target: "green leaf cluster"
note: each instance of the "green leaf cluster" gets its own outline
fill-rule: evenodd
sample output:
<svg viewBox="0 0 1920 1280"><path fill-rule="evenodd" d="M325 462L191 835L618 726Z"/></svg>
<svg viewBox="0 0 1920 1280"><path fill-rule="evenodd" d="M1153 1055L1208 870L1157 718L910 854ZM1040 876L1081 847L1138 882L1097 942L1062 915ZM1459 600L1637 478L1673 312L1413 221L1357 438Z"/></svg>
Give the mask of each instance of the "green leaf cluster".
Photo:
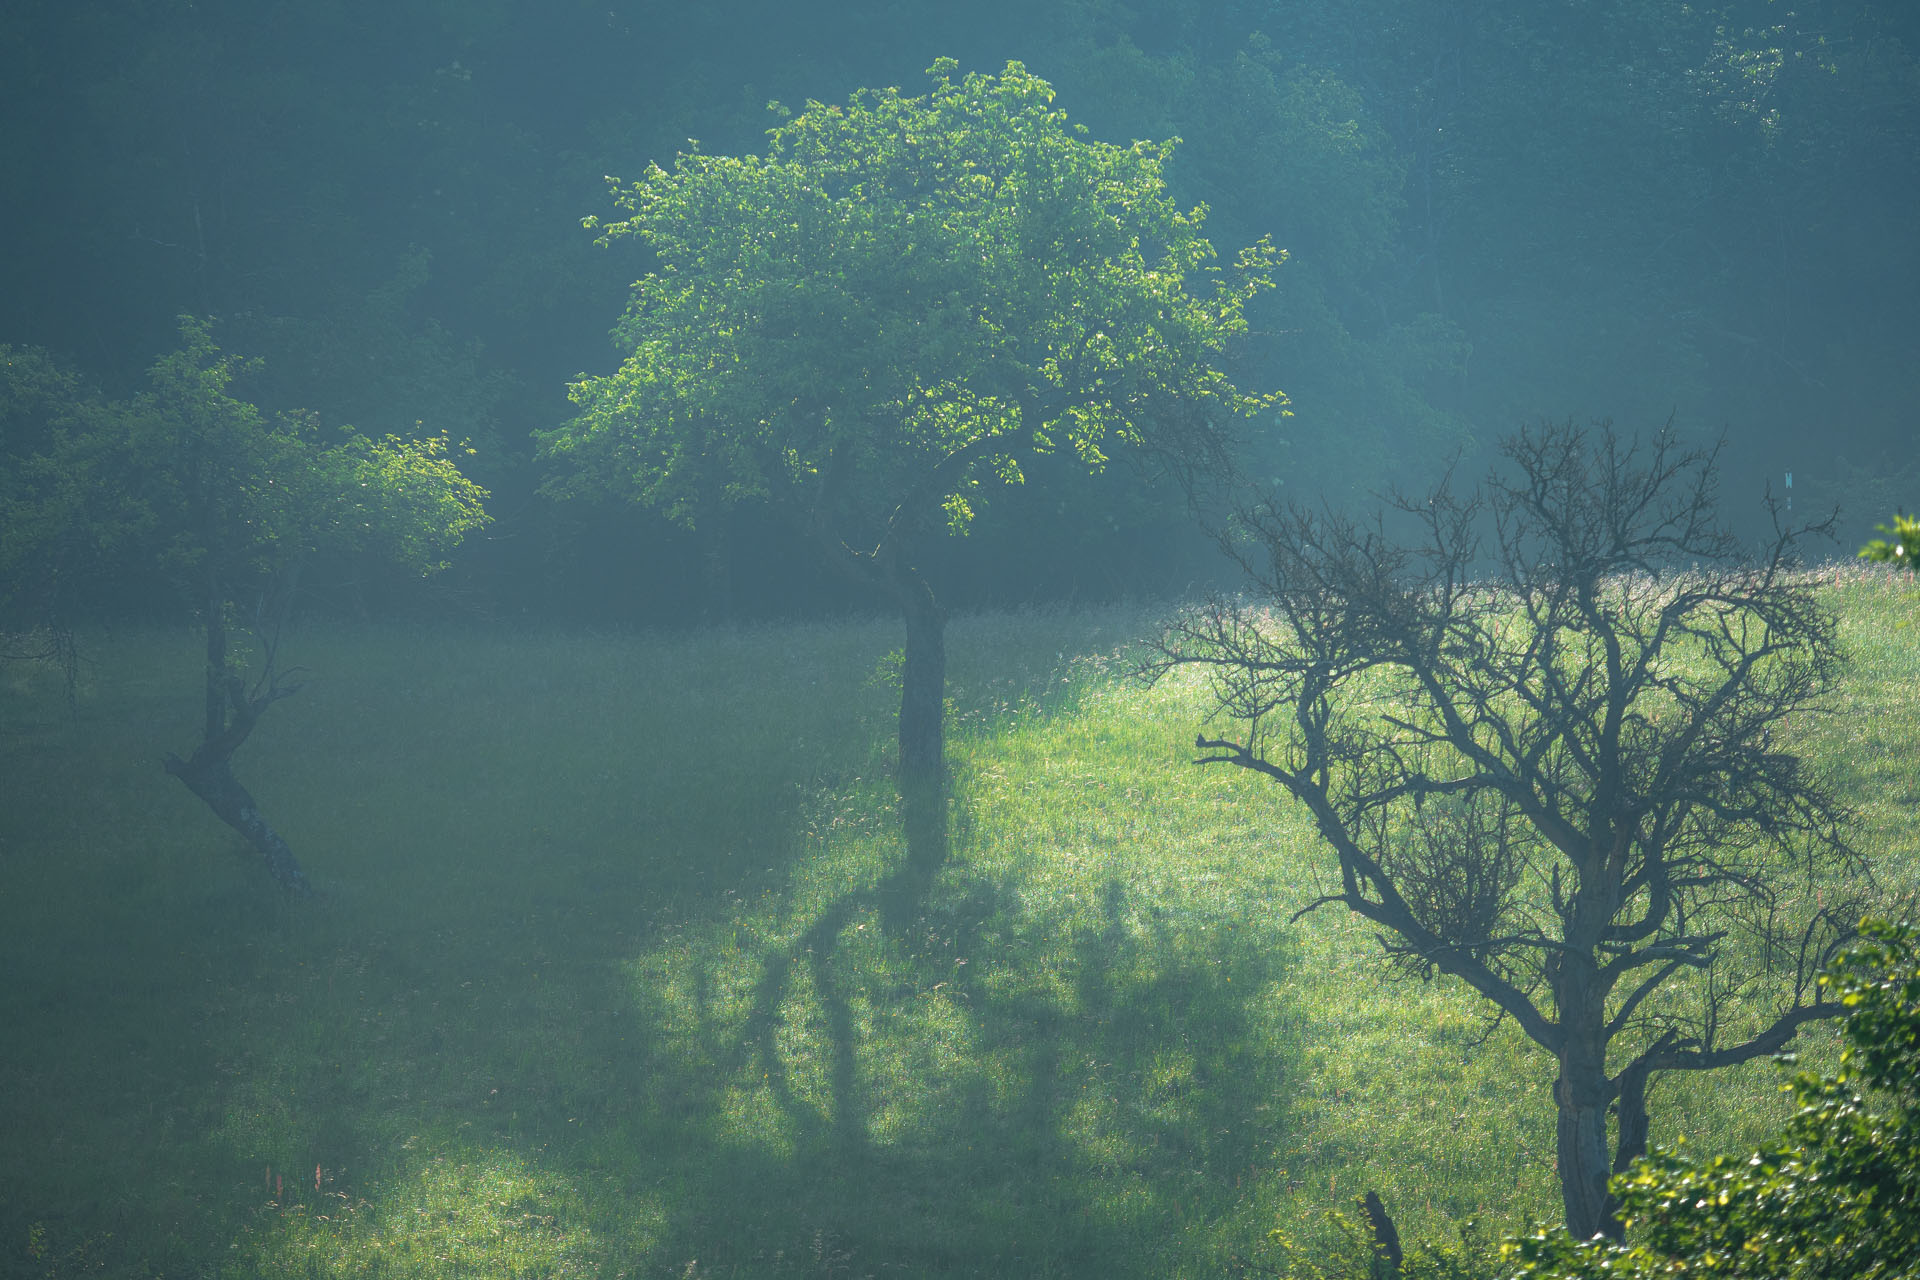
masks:
<svg viewBox="0 0 1920 1280"><path fill-rule="evenodd" d="M1636 1162L1613 1182L1634 1245L1574 1241L1563 1229L1538 1233L1505 1246L1517 1278L1678 1277L1852 1278L1886 1280L1920 1274L1920 931L1913 926L1869 920L1862 925L1863 943L1842 957L1822 982L1848 1009L1840 1068L1831 1078L1802 1073L1790 1085L1800 1109L1780 1136L1751 1154L1696 1161L1671 1150Z"/></svg>
<svg viewBox="0 0 1920 1280"><path fill-rule="evenodd" d="M1892 525L1877 525L1878 531L1888 535L1888 539L1876 539L1869 542L1858 551L1858 558L1871 562L1891 564L1912 574L1920 570L1920 518L1895 513Z"/></svg>
<svg viewBox="0 0 1920 1280"><path fill-rule="evenodd" d="M0 485L0 568L12 586L8 607L24 610L31 594L84 592L88 582L68 585L77 576L106 574L114 564L156 563L200 602L284 572L316 553L364 554L426 574L440 568L452 547L487 522L484 490L461 474L448 439L365 435L349 427L325 429L308 416L266 414L231 390L251 364L219 351L204 320L182 317L179 346L152 365L147 391L123 401L106 400L41 353L1 350L0 443L9 464Z"/></svg>
<svg viewBox="0 0 1920 1280"><path fill-rule="evenodd" d="M383 559L425 574L443 566L445 554L467 534L485 524L484 491L460 474L447 439L369 438L348 427L327 431L309 417L264 415L256 406L229 394L231 382L250 366L216 348L205 321L182 318L182 346L153 365L150 392L134 400L123 413L128 462L142 479L139 489L166 537L169 562L185 568L213 560L223 572L270 569L322 551L371 552Z"/></svg>
<svg viewBox="0 0 1920 1280"><path fill-rule="evenodd" d="M689 524L742 501L772 502L851 547L871 547L931 530L965 531L993 487L1022 481L1024 457L1064 450L1095 471L1118 449L1147 450L1191 466L1219 447L1230 422L1282 404L1279 394L1243 395L1222 371L1229 343L1247 330L1243 310L1284 256L1261 240L1223 270L1202 231L1205 208L1182 209L1166 194L1163 172L1174 142L1098 143L1067 121L1048 84L1013 62L1000 74L955 77L955 62L937 62L927 95L865 89L843 104L808 103L770 130L764 156L686 155L628 185L610 179L619 221L586 220L605 242L634 236L655 256L614 336L625 357L618 371L572 385L578 416L542 439L566 473L557 490L613 492Z"/></svg>

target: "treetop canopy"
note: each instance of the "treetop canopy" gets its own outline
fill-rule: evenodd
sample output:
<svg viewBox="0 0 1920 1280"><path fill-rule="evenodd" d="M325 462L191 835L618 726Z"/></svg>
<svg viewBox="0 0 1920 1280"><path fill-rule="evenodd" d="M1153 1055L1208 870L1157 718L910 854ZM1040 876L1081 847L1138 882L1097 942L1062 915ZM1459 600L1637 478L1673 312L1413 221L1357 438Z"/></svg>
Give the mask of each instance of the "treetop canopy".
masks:
<svg viewBox="0 0 1920 1280"><path fill-rule="evenodd" d="M931 92L912 98L893 88L861 90L842 106L811 102L770 129L764 156L687 154L627 185L610 178L621 220L586 219L604 242L634 235L654 251L656 268L637 283L615 340L629 355L616 372L573 385L579 416L544 440L589 479L691 524L704 512L752 499L795 505L866 546L926 523L964 530L984 481L1018 482L1021 456L1067 448L1096 470L1118 444L1194 466L1222 451L1229 422L1285 404L1280 393L1243 395L1220 368L1229 342L1247 332L1244 308L1284 256L1262 239L1223 271L1203 235L1204 206L1182 211L1166 193L1161 169L1175 142L1097 143L1052 105L1052 87L1013 62L1001 74L954 77L957 64L945 58L931 67Z"/></svg>
<svg viewBox="0 0 1920 1280"><path fill-rule="evenodd" d="M220 352L204 319L182 316L180 347L157 360L151 371L152 389L126 406L121 434L134 472L142 478L138 498L169 537L168 557L184 567L212 554L230 572L262 562L290 562L322 549L371 552L394 564L425 574L444 567L446 553L467 534L487 524L483 489L459 473L448 439L365 435L348 426L325 431L311 417L267 414L228 393L234 378L253 364Z"/></svg>

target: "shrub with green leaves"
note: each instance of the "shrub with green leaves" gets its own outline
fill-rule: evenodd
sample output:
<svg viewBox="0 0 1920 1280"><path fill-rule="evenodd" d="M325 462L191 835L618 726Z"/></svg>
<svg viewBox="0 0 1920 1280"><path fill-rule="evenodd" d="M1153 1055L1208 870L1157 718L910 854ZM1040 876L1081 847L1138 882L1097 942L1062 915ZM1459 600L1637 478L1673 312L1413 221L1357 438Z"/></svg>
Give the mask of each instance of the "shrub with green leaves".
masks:
<svg viewBox="0 0 1920 1280"><path fill-rule="evenodd" d="M1748 1156L1720 1156L1700 1163L1669 1150L1637 1161L1613 1182L1635 1244L1575 1240L1560 1228L1507 1244L1507 1258L1520 1264L1515 1280L1691 1276L1768 1278L1837 1277L1883 1280L1920 1275L1920 929L1870 920L1861 926L1865 941L1841 958L1822 981L1849 1010L1839 1071L1832 1077L1797 1076L1791 1087L1800 1109L1779 1137Z"/></svg>
<svg viewBox="0 0 1920 1280"><path fill-rule="evenodd" d="M1920 517L1911 517L1895 513L1892 526L1884 525L1877 526L1878 531L1889 535L1889 539L1876 539L1869 542L1858 551L1858 557L1871 562L1892 564L1911 573L1920 571L1920 559L1916 558L1920 550Z"/></svg>

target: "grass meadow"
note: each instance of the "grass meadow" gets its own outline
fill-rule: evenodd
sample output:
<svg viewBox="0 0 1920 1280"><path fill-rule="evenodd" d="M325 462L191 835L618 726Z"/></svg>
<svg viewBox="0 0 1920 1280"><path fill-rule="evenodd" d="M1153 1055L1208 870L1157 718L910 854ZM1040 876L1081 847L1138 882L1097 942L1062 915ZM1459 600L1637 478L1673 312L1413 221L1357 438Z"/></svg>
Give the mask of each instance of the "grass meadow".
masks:
<svg viewBox="0 0 1920 1280"><path fill-rule="evenodd" d="M905 904L884 892L908 857L890 776L895 623L785 624L672 635L591 635L392 625L305 629L285 644L310 683L265 718L236 767L323 893L290 905L231 834L159 767L163 752L193 746L200 658L189 632L91 637L74 709L50 669L0 668L0 1274L28 1276L569 1277L1186 1277L1272 1274L1274 1228L1313 1235L1325 1211L1377 1188L1408 1239L1444 1237L1469 1218L1497 1230L1555 1216L1549 1062L1452 984L1390 978L1366 929L1329 910L1290 924L1326 866L1312 833L1271 783L1187 763L1206 700L1196 683L1129 678L1151 611L1119 610L963 617L951 626L951 837ZM1898 629L1920 606L1889 579L1847 571L1832 586L1853 658L1831 713L1791 725L1862 809L1858 839L1894 889L1912 887L1920 753L1920 629ZM1748 1144L1783 1118L1779 1067L1764 1063L1708 1079L1655 1085L1655 1138L1712 1150Z"/></svg>

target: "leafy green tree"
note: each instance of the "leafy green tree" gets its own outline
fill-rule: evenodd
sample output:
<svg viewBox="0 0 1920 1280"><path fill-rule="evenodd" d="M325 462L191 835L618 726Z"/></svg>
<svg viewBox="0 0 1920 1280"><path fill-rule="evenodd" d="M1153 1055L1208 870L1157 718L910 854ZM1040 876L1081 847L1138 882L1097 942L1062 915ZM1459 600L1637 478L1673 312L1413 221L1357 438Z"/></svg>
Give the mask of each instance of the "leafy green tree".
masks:
<svg viewBox="0 0 1920 1280"><path fill-rule="evenodd" d="M89 399L69 404L26 457L20 480L0 494L11 557L47 561L76 528L102 553L158 565L197 608L205 631L204 726L201 741L187 758L169 755L165 767L256 848L277 880L292 892L307 893L309 883L291 851L232 772L231 760L269 705L299 688L275 667L279 623L286 617L304 560L321 551L368 552L426 574L442 566L445 552L485 521L482 490L459 473L444 439L371 438L346 427L327 432L306 418L271 418L228 392L244 364L219 352L204 321L182 318L180 348L154 363L147 392L123 403ZM231 638L247 618L264 643L263 671L250 683Z"/></svg>
<svg viewBox="0 0 1920 1280"><path fill-rule="evenodd" d="M574 384L578 416L544 437L545 455L565 469L558 492L612 491L694 526L741 502L769 503L828 565L887 595L907 623L899 743L902 778L938 778L943 763L944 611L919 562L929 540L965 531L997 485L1018 483L1032 458L1064 450L1096 471L1123 450L1190 481L1224 463L1232 421L1281 404L1278 393L1243 395L1221 368L1230 341L1245 330L1244 303L1270 281L1279 255L1264 241L1242 252L1232 274L1215 268L1200 209L1182 211L1167 194L1161 173L1173 143L1101 144L1069 125L1047 84L1012 62L1001 75L954 78L955 62L934 65L930 93L911 99L896 89L859 91L845 106L812 103L771 130L765 156L686 155L613 193L626 218L597 226L604 240L637 236L658 255L614 335L627 356L618 371Z"/></svg>
<svg viewBox="0 0 1920 1280"><path fill-rule="evenodd" d="M484 522L484 491L460 474L443 439L369 438L349 429L323 434L310 420L266 418L254 405L227 394L240 365L217 350L204 323L190 318L181 321L182 347L154 364L151 390L129 408L131 462L145 481L143 496L163 540L162 561L198 599L206 635L203 739L187 758L169 755L166 767L261 853L274 877L292 892L307 892L307 880L284 840L266 823L252 797L232 774L231 759L269 705L300 687L275 671L278 624L267 642L262 674L249 686L230 653L229 634L244 601L255 602L254 617L286 616L304 559L323 550L370 551L426 574L443 566L445 552Z"/></svg>
<svg viewBox="0 0 1920 1280"><path fill-rule="evenodd" d="M1640 1237L1630 1246L1608 1241L1580 1241L1557 1228L1506 1245L1517 1280L1694 1276L1788 1280L1806 1277L1888 1280L1920 1274L1920 933L1911 924L1869 920L1862 924L1863 944L1846 953L1820 981L1847 1011L1839 1071L1825 1078L1802 1072L1790 1086L1799 1110L1780 1135L1747 1156L1721 1155L1701 1162L1669 1150L1637 1161L1613 1182L1627 1226Z"/></svg>

